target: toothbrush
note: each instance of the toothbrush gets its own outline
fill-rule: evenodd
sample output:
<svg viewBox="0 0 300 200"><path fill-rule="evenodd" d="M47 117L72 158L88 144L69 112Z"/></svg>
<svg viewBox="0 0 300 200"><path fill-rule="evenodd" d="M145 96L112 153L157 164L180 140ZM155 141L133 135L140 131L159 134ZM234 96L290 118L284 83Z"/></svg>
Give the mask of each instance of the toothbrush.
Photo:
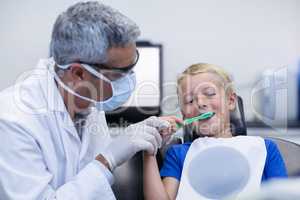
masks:
<svg viewBox="0 0 300 200"><path fill-rule="evenodd" d="M184 123L182 124L177 123L177 128L181 128L181 127L192 123L196 121L199 121L208 119L212 117L215 113L213 112L208 112L204 113L198 116L186 119L182 122Z"/></svg>

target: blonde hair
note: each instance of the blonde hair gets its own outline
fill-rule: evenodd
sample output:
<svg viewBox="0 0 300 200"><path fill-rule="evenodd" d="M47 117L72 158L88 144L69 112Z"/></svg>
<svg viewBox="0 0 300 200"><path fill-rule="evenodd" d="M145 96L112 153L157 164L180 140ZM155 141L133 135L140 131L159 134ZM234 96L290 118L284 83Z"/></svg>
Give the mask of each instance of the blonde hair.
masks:
<svg viewBox="0 0 300 200"><path fill-rule="evenodd" d="M205 63L197 63L199 64L194 64L190 66L184 71L181 73L177 79L177 86L178 88L183 79L190 75L196 75L202 73L212 73L217 75L223 81L224 85L226 88L226 92L234 92L235 90L233 86L233 81L229 74L223 69L217 65Z"/></svg>

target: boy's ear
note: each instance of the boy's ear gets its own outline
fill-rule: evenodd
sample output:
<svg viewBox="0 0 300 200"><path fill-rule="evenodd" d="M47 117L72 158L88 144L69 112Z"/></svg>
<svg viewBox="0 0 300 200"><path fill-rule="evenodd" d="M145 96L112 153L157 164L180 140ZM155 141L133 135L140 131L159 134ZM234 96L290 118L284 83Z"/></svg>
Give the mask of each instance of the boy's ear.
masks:
<svg viewBox="0 0 300 200"><path fill-rule="evenodd" d="M235 92L230 92L228 95L228 99L227 103L230 111L231 111L235 110L237 101L237 96Z"/></svg>

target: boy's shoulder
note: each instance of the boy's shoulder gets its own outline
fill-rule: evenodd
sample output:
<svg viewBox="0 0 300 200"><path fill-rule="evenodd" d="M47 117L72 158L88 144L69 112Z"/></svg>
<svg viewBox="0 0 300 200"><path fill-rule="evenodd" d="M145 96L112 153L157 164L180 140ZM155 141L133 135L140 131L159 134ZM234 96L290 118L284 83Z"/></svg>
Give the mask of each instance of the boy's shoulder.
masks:
<svg viewBox="0 0 300 200"><path fill-rule="evenodd" d="M175 144L171 146L168 150L170 152L174 152L172 153L179 154L186 153L191 145L191 142L186 142L188 143L179 144Z"/></svg>
<svg viewBox="0 0 300 200"><path fill-rule="evenodd" d="M270 139L266 139L265 137L264 142L265 140L265 144L267 151L270 150L278 149L277 148L277 146L275 142Z"/></svg>

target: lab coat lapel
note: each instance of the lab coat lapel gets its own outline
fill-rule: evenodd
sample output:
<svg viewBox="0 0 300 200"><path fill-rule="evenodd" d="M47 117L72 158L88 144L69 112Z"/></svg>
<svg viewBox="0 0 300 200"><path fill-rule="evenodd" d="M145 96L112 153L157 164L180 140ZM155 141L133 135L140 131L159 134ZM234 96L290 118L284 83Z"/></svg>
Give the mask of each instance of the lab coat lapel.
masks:
<svg viewBox="0 0 300 200"><path fill-rule="evenodd" d="M78 143L80 143L80 139L77 131L75 127L74 123L71 118L69 114L70 113L64 113L63 116L63 121L62 125L63 127L66 131L67 132L71 135L76 139Z"/></svg>
<svg viewBox="0 0 300 200"><path fill-rule="evenodd" d="M92 107L91 112L87 118L86 123L84 127L82 138L82 146L80 154L80 160L84 162L94 157L103 151L110 141L110 136L108 128L105 117L105 113L94 108L93 109Z"/></svg>

